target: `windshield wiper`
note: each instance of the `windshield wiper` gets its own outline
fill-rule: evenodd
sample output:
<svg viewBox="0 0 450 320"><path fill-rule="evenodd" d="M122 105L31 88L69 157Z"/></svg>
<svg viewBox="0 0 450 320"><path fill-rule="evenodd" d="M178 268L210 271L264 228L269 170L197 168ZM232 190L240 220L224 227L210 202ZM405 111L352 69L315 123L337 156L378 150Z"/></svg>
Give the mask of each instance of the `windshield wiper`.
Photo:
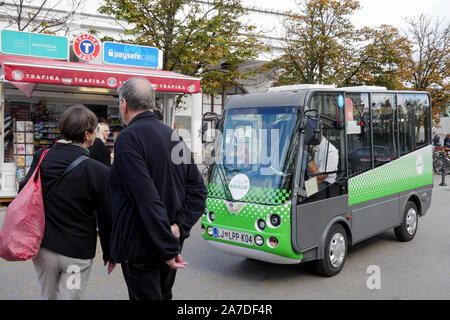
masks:
<svg viewBox="0 0 450 320"><path fill-rule="evenodd" d="M225 190L228 195L228 197L226 197L230 200L228 201L235 202L231 193L231 191L229 187L229 183L226 174L225 169L223 163L221 168L220 165L221 164L216 163L216 167L220 173L219 176L223 185L225 186Z"/></svg>

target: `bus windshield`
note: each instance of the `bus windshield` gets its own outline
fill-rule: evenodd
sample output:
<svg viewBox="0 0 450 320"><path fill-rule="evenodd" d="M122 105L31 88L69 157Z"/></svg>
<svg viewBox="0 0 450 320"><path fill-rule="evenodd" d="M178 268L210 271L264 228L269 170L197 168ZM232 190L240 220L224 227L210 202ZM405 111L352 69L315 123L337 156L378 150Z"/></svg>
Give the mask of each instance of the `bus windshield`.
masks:
<svg viewBox="0 0 450 320"><path fill-rule="evenodd" d="M290 199L293 168L297 138L299 114L298 107L254 107L229 109L224 115L224 124L220 144L208 185L210 196L235 201L269 204L282 204Z"/></svg>

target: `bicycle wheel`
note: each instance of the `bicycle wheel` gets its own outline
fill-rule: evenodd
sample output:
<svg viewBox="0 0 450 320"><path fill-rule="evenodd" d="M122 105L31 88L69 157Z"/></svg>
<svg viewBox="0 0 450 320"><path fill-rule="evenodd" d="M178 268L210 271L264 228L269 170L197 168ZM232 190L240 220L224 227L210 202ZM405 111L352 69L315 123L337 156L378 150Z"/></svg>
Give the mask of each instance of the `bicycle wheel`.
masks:
<svg viewBox="0 0 450 320"><path fill-rule="evenodd" d="M434 173L438 174L442 174L442 169L443 163L442 159L434 159L433 162L433 167Z"/></svg>
<svg viewBox="0 0 450 320"><path fill-rule="evenodd" d="M450 159L448 158L446 158L445 161L445 169L446 175L450 175Z"/></svg>

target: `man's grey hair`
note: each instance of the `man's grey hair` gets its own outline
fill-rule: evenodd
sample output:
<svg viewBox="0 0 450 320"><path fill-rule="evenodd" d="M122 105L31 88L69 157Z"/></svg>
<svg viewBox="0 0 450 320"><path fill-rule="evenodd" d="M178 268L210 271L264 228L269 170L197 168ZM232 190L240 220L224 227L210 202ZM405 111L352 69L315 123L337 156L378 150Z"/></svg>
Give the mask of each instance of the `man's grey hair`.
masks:
<svg viewBox="0 0 450 320"><path fill-rule="evenodd" d="M133 78L126 81L123 85L118 88L119 99L125 99L127 103L129 108L133 111L152 110L155 104L155 91L152 84L146 79L142 78Z"/></svg>

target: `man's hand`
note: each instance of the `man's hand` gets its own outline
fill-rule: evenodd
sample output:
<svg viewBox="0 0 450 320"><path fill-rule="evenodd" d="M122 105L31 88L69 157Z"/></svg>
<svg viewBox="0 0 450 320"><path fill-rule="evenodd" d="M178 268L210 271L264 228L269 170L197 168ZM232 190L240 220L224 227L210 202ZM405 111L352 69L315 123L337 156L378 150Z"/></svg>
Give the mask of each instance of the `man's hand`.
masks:
<svg viewBox="0 0 450 320"><path fill-rule="evenodd" d="M173 234L176 238L180 238L180 230L178 225L176 224L174 224L170 226L171 229Z"/></svg>
<svg viewBox="0 0 450 320"><path fill-rule="evenodd" d="M104 261L104 263L105 267L108 263L108 275L112 273L111 272L115 269L116 265L115 263L112 263L108 261Z"/></svg>
<svg viewBox="0 0 450 320"><path fill-rule="evenodd" d="M183 261L181 256L180 253L177 257L169 260L165 261L167 265L169 265L172 269L177 270L177 269L181 269L185 268L188 264L188 263Z"/></svg>

